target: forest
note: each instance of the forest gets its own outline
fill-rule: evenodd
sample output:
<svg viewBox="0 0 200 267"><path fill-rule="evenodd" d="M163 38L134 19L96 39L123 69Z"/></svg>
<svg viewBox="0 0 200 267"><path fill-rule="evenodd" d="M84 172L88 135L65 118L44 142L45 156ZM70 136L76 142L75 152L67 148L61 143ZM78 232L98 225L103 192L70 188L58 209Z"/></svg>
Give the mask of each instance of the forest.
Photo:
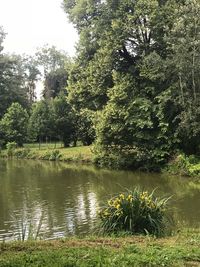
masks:
<svg viewBox="0 0 200 267"><path fill-rule="evenodd" d="M182 154L197 159L200 155L200 0L139 0L135 1L129 0L83 0L79 1L71 0L63 0L63 8L68 18L79 33L79 42L76 48L76 56L72 59L63 51L59 51L53 46L45 46L38 49L34 56L24 55L13 55L4 53L3 42L6 37L4 29L0 27L0 145L3 150L9 142L15 142L20 148L26 143L63 141L64 147L75 146L80 143L84 146L92 145L96 165L123 168L158 170L178 154ZM39 82L43 84L42 98L36 102L36 89Z"/></svg>

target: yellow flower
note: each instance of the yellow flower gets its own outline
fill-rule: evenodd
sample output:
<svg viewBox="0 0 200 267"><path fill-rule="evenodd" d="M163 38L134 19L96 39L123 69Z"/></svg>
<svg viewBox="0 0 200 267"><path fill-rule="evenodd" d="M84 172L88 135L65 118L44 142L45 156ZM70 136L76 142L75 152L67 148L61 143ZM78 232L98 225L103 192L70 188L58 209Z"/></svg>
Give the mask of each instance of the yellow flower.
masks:
<svg viewBox="0 0 200 267"><path fill-rule="evenodd" d="M121 202L119 198L116 198L113 203L113 206L115 206L119 204Z"/></svg>
<svg viewBox="0 0 200 267"><path fill-rule="evenodd" d="M123 201L125 198L124 194L120 194L119 198L120 197Z"/></svg>
<svg viewBox="0 0 200 267"><path fill-rule="evenodd" d="M104 216L109 216L110 214L109 210L107 209L105 209L103 213Z"/></svg>
<svg viewBox="0 0 200 267"><path fill-rule="evenodd" d="M120 209L120 204L117 204L116 207L116 209Z"/></svg>
<svg viewBox="0 0 200 267"><path fill-rule="evenodd" d="M131 202L132 202L133 198L132 195L128 195L127 200Z"/></svg>
<svg viewBox="0 0 200 267"><path fill-rule="evenodd" d="M122 215L124 213L121 211L119 211L115 214L118 216Z"/></svg>
<svg viewBox="0 0 200 267"><path fill-rule="evenodd" d="M146 198L142 195L140 195L141 200L144 200Z"/></svg>

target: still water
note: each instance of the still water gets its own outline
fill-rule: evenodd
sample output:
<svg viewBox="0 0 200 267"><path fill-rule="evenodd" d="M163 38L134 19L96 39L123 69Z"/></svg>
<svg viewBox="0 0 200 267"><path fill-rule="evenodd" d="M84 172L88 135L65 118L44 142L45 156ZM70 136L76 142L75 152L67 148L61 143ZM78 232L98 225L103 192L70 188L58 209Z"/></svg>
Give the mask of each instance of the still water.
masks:
<svg viewBox="0 0 200 267"><path fill-rule="evenodd" d="M114 171L98 169L92 166L70 165L61 163L25 160L0 160L0 240L16 240L22 238L22 235L34 235L39 228L40 237L48 239L73 235L80 235L87 234L94 231L98 218L98 210L105 201L114 194L139 186L141 188L150 191L157 187L156 194L159 196L173 196L170 205L176 220L178 227L188 226L191 227L200 227L200 184L196 184L187 178L175 177L166 175L152 174L148 174L137 172Z"/></svg>

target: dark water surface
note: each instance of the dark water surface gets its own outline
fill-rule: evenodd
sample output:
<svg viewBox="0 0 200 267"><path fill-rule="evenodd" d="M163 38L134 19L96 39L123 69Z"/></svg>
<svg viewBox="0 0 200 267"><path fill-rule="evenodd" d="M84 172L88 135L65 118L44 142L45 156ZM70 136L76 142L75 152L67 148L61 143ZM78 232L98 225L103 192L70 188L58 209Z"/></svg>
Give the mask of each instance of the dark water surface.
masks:
<svg viewBox="0 0 200 267"><path fill-rule="evenodd" d="M148 174L137 172L114 171L98 169L91 166L69 165L62 163L57 163L26 160L0 160L0 240L20 239L24 234L26 239L29 233L32 236L36 235L38 228L41 238L53 238L74 235L88 234L94 229L98 216L98 210L102 203L115 193L125 191L126 188L130 189L136 186L150 191L157 187L156 194L159 196L168 196L173 195L171 202L171 207L179 227L185 226L194 227L200 227L200 185L193 182L187 178L176 177L172 176L155 174Z"/></svg>

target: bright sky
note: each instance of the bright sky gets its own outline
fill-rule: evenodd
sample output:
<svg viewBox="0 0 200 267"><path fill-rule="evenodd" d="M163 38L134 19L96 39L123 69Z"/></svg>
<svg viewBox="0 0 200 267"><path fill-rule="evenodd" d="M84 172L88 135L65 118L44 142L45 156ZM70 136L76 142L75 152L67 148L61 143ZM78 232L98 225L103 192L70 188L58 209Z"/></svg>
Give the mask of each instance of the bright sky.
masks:
<svg viewBox="0 0 200 267"><path fill-rule="evenodd" d="M4 30L7 34L4 44L4 52L23 54L21 53L30 54L34 54L37 47L41 47L45 44L54 45L59 49L65 50L69 55L73 56L75 52L74 46L78 40L77 34L73 27L68 21L66 15L61 7L62 0L0 0L0 25L3 26Z"/></svg>

